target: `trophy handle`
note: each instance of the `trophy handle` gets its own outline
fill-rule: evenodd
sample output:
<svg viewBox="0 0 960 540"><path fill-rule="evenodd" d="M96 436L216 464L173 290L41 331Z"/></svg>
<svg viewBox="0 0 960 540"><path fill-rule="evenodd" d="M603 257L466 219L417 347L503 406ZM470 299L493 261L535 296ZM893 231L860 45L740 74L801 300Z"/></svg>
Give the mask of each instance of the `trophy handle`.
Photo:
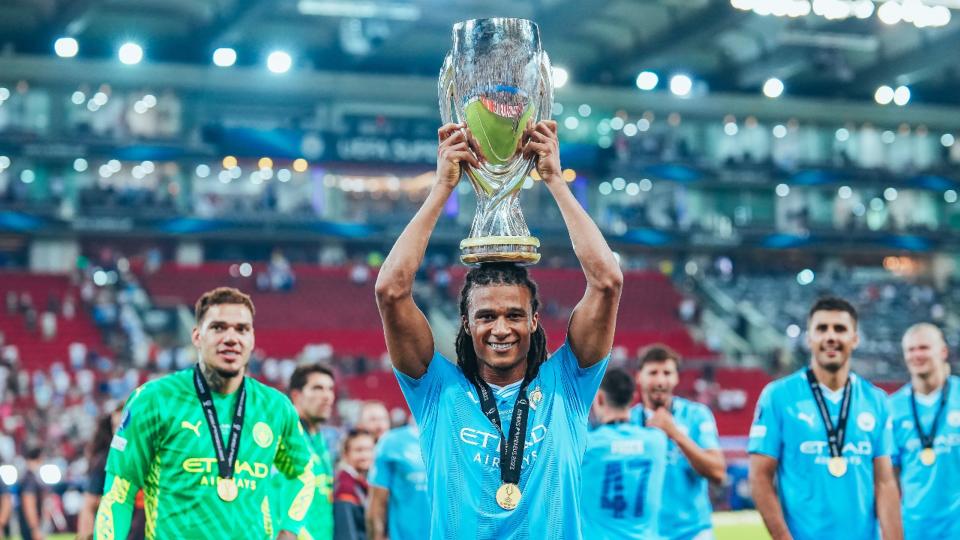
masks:
<svg viewBox="0 0 960 540"><path fill-rule="evenodd" d="M549 57L546 51L541 51L540 66L542 86L541 91L541 101L539 109L539 120L549 120L552 115L552 108L554 100L554 90L552 78L552 69Z"/></svg>
<svg viewBox="0 0 960 540"><path fill-rule="evenodd" d="M442 124L453 123L453 113L451 99L453 96L453 57L452 53L448 53L441 68L439 77L438 90L439 108L441 116Z"/></svg>

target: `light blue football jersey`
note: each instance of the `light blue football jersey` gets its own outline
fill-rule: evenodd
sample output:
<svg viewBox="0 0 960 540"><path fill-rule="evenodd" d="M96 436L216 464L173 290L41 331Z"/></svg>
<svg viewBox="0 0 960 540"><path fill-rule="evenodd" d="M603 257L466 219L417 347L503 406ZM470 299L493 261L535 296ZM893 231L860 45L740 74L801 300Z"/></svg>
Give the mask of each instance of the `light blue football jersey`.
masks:
<svg viewBox="0 0 960 540"><path fill-rule="evenodd" d="M658 525L667 458L667 436L656 428L644 428L631 423L600 425L590 433L583 461L581 508L583 537L590 540L659 540Z"/></svg>
<svg viewBox="0 0 960 540"><path fill-rule="evenodd" d="M902 495L902 515L906 540L919 540L931 538L960 538L960 377L950 376L947 390L947 404L939 422L934 443L937 459L932 466L923 465L920 460L921 442L915 424L910 401L910 384L904 386L890 397L895 447L893 458L894 465L900 468L900 483ZM917 396L917 410L924 433L930 434L940 401L942 390L930 396Z"/></svg>
<svg viewBox="0 0 960 540"><path fill-rule="evenodd" d="M422 540L428 536L429 530L428 522L425 517L431 515L427 494L426 470L421 454L419 439L419 428L415 426L404 426L388 431L377 443L374 463L369 475L369 481L371 485L383 488L389 491L388 513L388 535L391 540Z"/></svg>
<svg viewBox="0 0 960 540"><path fill-rule="evenodd" d="M581 369L569 345L565 343L542 366L527 388L530 405L519 486L523 496L513 511L501 509L494 496L501 483L499 466L501 434L481 410L476 390L456 365L436 353L426 373L418 380L396 371L400 386L421 430L421 448L427 470L428 495L431 502L430 535L431 540L465 539L474 540L521 540L547 538L580 539L580 520L581 462L586 446L588 412L605 370L610 355L588 369ZM509 427L519 385L511 385L494 392L502 426Z"/></svg>
<svg viewBox="0 0 960 540"><path fill-rule="evenodd" d="M659 523L660 535L671 540L686 540L696 537L704 531L712 529L712 506L710 502L708 480L695 471L678 446L668 439L667 464ZM720 449L715 417L706 405L675 396L671 400L672 415L678 428L704 449ZM653 414L640 404L631 409L631 420L638 425L644 425L644 415Z"/></svg>
<svg viewBox="0 0 960 540"><path fill-rule="evenodd" d="M749 439L748 452L770 456L779 461L777 472L779 496L787 526L795 540L873 540L878 538L878 525L875 512L874 458L891 456L893 452L893 438L886 394L866 380L851 373L851 400L842 455L847 459L847 472L841 477L832 477L827 468L830 455L825 426L810 388L805 369L768 384L759 398ZM836 426L843 390L832 392L821 385L831 420Z"/></svg>

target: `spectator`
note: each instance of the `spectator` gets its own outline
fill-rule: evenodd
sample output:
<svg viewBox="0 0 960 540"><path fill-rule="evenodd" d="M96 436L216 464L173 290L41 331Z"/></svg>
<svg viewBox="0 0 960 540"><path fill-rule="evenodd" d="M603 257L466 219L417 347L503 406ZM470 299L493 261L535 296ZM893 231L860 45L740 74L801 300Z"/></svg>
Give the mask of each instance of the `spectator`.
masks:
<svg viewBox="0 0 960 540"><path fill-rule="evenodd" d="M41 319L41 333L44 340L49 341L55 338L57 331L57 322L56 315L50 311L43 312Z"/></svg>
<svg viewBox="0 0 960 540"><path fill-rule="evenodd" d="M368 432L353 430L346 435L343 443L341 468L335 479L334 492L334 540L366 540L365 523L365 511L369 489L366 476L373 462L374 437Z"/></svg>
<svg viewBox="0 0 960 540"><path fill-rule="evenodd" d="M375 442L379 440L382 435L389 430L391 426L389 413L386 407L380 401L367 401L362 405L356 427L356 429L366 432L374 437Z"/></svg>
<svg viewBox="0 0 960 540"><path fill-rule="evenodd" d="M44 536L41 526L41 511L45 493L37 475L41 465L42 449L38 447L26 451L26 470L19 486L19 495L20 503L18 509L18 515L21 533L23 540L43 540Z"/></svg>
<svg viewBox="0 0 960 540"><path fill-rule="evenodd" d="M368 266L362 263L356 263L351 266L350 273L350 278L353 283L359 286L364 285L370 280L370 270Z"/></svg>

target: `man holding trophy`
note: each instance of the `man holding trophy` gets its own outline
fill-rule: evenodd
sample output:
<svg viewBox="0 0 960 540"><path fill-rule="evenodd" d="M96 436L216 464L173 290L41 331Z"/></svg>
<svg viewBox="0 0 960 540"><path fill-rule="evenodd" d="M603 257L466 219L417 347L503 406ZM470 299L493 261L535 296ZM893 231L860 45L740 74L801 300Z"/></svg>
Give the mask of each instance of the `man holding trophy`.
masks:
<svg viewBox="0 0 960 540"><path fill-rule="evenodd" d="M465 538L475 539L580 538L580 467L586 441L587 414L609 359L623 278L617 262L601 233L562 180L556 124L548 119L552 103L549 60L540 48L539 31L533 22L515 19L483 19L455 24L452 49L441 72L440 103L445 124L439 131L437 179L425 202L395 243L380 272L375 288L389 352L405 397L421 429L421 448L426 466L431 504L430 539ZM571 316L565 345L548 357L544 330L540 327L538 290L523 265L537 262L539 242L530 235L517 203L520 187L534 165L558 206L588 283L585 293ZM461 242L461 260L472 266L461 293L456 365L436 353L431 327L412 297L413 280L442 209L465 173L478 195L478 209L469 238Z"/></svg>

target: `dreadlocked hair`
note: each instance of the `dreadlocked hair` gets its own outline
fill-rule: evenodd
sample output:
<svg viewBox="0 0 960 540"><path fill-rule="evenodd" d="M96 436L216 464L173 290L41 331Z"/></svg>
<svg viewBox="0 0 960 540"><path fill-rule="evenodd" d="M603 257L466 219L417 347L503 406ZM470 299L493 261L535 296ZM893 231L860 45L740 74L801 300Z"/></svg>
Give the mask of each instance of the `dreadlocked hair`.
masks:
<svg viewBox="0 0 960 540"><path fill-rule="evenodd" d="M468 300L473 287L507 285L517 285L526 287L531 293L531 313L538 313L540 305L537 284L530 278L526 268L512 263L499 263L485 263L473 268L467 273L460 295L459 308L461 322L456 341L457 364L468 379L475 383L479 381L479 361L471 338L462 321L469 318ZM536 330L531 336L530 347L526 355L527 365L525 380L532 380L537 374L540 367L547 358L547 338L542 325L538 325Z"/></svg>

